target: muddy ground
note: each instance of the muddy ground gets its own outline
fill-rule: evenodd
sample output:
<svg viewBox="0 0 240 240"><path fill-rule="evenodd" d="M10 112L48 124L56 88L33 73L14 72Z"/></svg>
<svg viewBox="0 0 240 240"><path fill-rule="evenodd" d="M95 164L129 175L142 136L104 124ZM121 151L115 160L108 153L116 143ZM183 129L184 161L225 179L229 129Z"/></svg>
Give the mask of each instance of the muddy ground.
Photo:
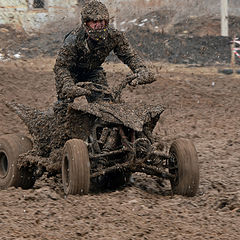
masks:
<svg viewBox="0 0 240 240"><path fill-rule="evenodd" d="M59 187L60 182L45 176L37 181L32 190L25 190L12 188L0 191L0 240L39 239L43 240L82 239L137 239L203 239L220 239L235 240L239 239L240 203L240 116L239 109L240 74L225 75L218 73L219 69L230 68L230 38L218 37L220 21L213 18L192 18L168 28L168 24L171 18L164 22L163 15L153 13L138 19L137 24L144 23L146 18L154 18L152 22L161 28L155 30L155 25L144 27L136 26L128 30L128 37L141 56L152 61L152 69L157 75L157 81L150 85L125 89L123 96L125 100L134 104L141 101L147 104L157 102L167 107L155 129L155 134L169 146L176 138L183 137L192 139L197 149L200 167L200 186L196 197L188 198L171 194L169 182L164 182L164 186L160 186L154 178L141 174L133 174L133 183L116 191L80 196L64 196ZM27 130L19 118L4 105L3 100L14 101L45 110L56 101L53 67L57 50L61 43L64 33L27 36L25 32L16 32L8 26L0 26L0 134L21 133L28 135ZM108 62L104 65L111 86L125 76L129 70L123 64ZM239 37L238 27L240 23L239 18L231 18L230 31L232 38L234 33Z"/></svg>
<svg viewBox="0 0 240 240"><path fill-rule="evenodd" d="M140 174L134 174L133 178L134 182L124 188L115 191L96 194L91 193L85 196L71 196L65 197L61 191L56 191L57 183L52 179L45 176L37 181L33 189L25 190L12 188L0 191L0 239L39 239L43 240L64 239L202 239L226 239L230 240L239 239L240 203L240 133L239 124L240 120L239 107L240 75L223 75L218 72L218 67L191 67L187 65L178 65L159 62L154 62L152 66L157 75L157 81L149 85L126 89L123 96L129 102L135 103L142 101L146 103L157 102L164 104L167 108L154 132L169 146L174 139L184 137L191 139L194 143L198 153L200 168L200 187L196 197L190 198L171 194L169 182L164 182L164 186L159 186L154 178ZM4 105L2 100L16 101L34 107L45 109L52 105L56 99L53 70L55 58L40 58L0 62L0 134L20 133L29 134L20 119ZM108 63L104 65L111 85L126 75L128 68L121 64Z"/></svg>

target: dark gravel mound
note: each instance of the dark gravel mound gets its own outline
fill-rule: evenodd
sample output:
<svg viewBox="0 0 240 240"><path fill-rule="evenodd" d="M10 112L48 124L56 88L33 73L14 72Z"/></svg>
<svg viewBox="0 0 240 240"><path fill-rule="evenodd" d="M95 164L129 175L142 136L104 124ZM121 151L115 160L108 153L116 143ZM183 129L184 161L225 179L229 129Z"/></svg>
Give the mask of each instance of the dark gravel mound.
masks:
<svg viewBox="0 0 240 240"><path fill-rule="evenodd" d="M205 36L201 37L195 36L176 36L158 33L157 32L153 33L147 30L142 30L138 28L135 28L128 32L128 37L130 41L134 46L140 53L145 58L151 60L159 61L164 60L172 63L183 64L199 64L203 65L216 64L222 64L229 63L231 58L231 47L230 49L231 38L227 37L215 36Z"/></svg>
<svg viewBox="0 0 240 240"><path fill-rule="evenodd" d="M221 23L221 19L215 16L201 16L197 17L195 16L193 17L188 17L181 21L175 24L170 28L168 33L171 34L178 34L176 35L182 34L194 36L204 36L208 35L212 36L216 36L220 35ZM229 19L229 36L234 37L232 36L236 35L240 36L240 17L234 16L229 16L228 21Z"/></svg>
<svg viewBox="0 0 240 240"><path fill-rule="evenodd" d="M169 19L156 12L152 12L138 19L137 23L145 20L145 26L133 25L126 33L132 45L144 59L152 61L163 61L180 64L196 64L203 65L226 64L231 62L231 50L230 45L232 38L217 36L215 31L218 23L216 19L209 20L205 17L197 18L189 18L180 23L173 25L171 29L167 33L166 31L156 30L154 26L161 23L161 27L166 26ZM0 59L10 58L19 52L22 58L32 58L38 56L55 56L62 43L64 36L68 31L67 29L60 32L55 32L30 36L24 33L17 32L8 26L0 25L0 38L1 42L0 55ZM240 18L234 17L230 17L230 29L240 29ZM107 61L118 61L112 54ZM236 57L236 62L240 64L240 59ZM150 22L155 24L151 27ZM149 19L148 26L146 20ZM205 30L206 35L202 35Z"/></svg>

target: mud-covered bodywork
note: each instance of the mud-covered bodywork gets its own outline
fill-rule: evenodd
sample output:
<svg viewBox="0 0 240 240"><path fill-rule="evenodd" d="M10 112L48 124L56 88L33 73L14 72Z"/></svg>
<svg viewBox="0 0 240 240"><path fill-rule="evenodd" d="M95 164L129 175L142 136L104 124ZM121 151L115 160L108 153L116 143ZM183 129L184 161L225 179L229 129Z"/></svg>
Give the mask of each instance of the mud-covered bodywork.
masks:
<svg viewBox="0 0 240 240"><path fill-rule="evenodd" d="M135 106L130 105L132 104L107 102L93 103L89 103L86 101L76 101L69 105L67 113L59 111L55 112L51 108L46 111L40 111L34 108L27 107L21 104L15 103L6 103L9 108L17 113L17 114L23 121L28 128L33 140L34 146L31 153L34 157L24 155L25 160L21 159L21 164L28 165L37 164L45 164L48 168L52 169L52 163L56 163L56 153L60 152L66 141L73 138L78 138L87 141L91 135L95 125L100 125L113 127L123 126L127 129L130 129L140 136L144 135L151 139L152 132L161 114L164 110L164 106L146 106L142 104ZM55 164L55 167L59 168L60 164ZM44 158L48 158L48 160L43 160ZM59 156L57 160L61 160ZM29 160L29 164L25 162Z"/></svg>
<svg viewBox="0 0 240 240"><path fill-rule="evenodd" d="M91 103L85 104L77 103L73 103L70 105L72 110L79 111L81 115L86 113L90 114L99 118L103 121L120 125L123 125L138 132L142 132L146 126L152 126L151 131L154 127L159 118L160 115L164 110L163 106L158 106L160 105L154 106L155 105L150 106L142 105L132 106L131 104L121 103L111 103L107 102L105 103Z"/></svg>
<svg viewBox="0 0 240 240"><path fill-rule="evenodd" d="M6 103L9 108L17 113L17 114L23 121L28 128L29 132L32 136L37 149L39 149L39 156L46 156L54 149L62 147L66 140L72 137L75 128L79 129L79 135L73 137L86 138L88 135L89 129L94 122L98 119L109 124L122 125L137 132L143 132L146 134L151 134L161 114L164 110L164 107L160 105L154 106L147 106L142 104L135 106L130 105L132 104L107 102L95 103L88 103L84 102L74 102L68 106L67 116L60 120L58 118L62 117L61 113L55 114L52 108L51 108L46 111L42 111L19 104L15 103Z"/></svg>

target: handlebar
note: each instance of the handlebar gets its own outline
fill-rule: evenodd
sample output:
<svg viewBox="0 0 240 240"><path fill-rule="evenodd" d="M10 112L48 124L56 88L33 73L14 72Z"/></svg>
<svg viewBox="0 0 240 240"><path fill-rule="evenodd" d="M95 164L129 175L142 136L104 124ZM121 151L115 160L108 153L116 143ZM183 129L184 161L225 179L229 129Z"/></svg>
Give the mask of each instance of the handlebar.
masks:
<svg viewBox="0 0 240 240"><path fill-rule="evenodd" d="M79 87L84 88L88 90L92 91L103 96L103 99L108 99L114 102L118 102L120 101L120 97L123 89L135 79L137 78L137 74L128 74L124 80L118 85L117 86L110 89L103 85L91 82L80 82L76 84Z"/></svg>
<svg viewBox="0 0 240 240"><path fill-rule="evenodd" d="M120 101L120 97L123 89L135 79L137 78L137 74L128 74L126 77L119 85L112 89L112 93L113 97L117 103L118 102Z"/></svg>

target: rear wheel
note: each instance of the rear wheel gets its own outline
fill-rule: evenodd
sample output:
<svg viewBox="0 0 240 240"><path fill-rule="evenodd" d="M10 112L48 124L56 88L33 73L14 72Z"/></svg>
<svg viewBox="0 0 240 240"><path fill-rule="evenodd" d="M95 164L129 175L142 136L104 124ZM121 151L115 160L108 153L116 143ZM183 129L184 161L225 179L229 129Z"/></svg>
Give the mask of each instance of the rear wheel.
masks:
<svg viewBox="0 0 240 240"><path fill-rule="evenodd" d="M78 139L71 139L66 142L64 146L63 152L62 169L62 176L64 191L65 195L72 194L81 194L81 195L89 193L90 177L90 165L89 156L86 144L82 140Z"/></svg>
<svg viewBox="0 0 240 240"><path fill-rule="evenodd" d="M191 197L196 195L199 185L199 169L197 153L194 144L190 140L186 139L178 139L172 143L169 153L171 157L169 164L169 172L177 177L171 180L171 185L173 193Z"/></svg>
<svg viewBox="0 0 240 240"><path fill-rule="evenodd" d="M31 169L23 168L18 169L17 162L18 158L20 154L25 153L32 149L32 143L30 139L25 136L21 135L11 134L7 134L9 135L4 135L0 137L0 189L5 189L12 186L18 187L22 187L23 189L27 189L32 187L35 182L35 178Z"/></svg>

